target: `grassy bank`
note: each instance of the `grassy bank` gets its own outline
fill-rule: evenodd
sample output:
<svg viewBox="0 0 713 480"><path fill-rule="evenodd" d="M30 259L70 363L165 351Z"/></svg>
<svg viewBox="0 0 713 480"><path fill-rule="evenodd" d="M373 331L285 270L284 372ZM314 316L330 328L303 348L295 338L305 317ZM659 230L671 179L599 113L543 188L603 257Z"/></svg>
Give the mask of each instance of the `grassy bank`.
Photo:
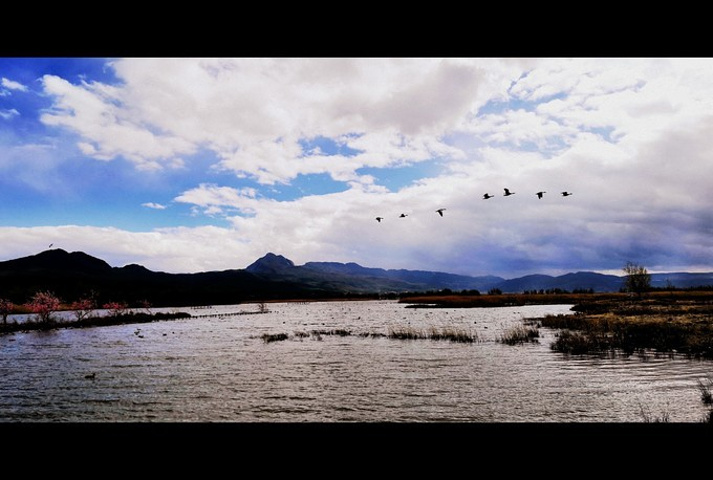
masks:
<svg viewBox="0 0 713 480"><path fill-rule="evenodd" d="M0 323L0 334L3 334L26 331L41 331L52 330L62 328L84 328L116 325L146 323L157 321L172 320L191 317L191 315L185 312L159 312L155 313L137 312L128 312L117 315L95 316L74 320L60 320L52 318L47 321L29 320L20 323L16 322Z"/></svg>

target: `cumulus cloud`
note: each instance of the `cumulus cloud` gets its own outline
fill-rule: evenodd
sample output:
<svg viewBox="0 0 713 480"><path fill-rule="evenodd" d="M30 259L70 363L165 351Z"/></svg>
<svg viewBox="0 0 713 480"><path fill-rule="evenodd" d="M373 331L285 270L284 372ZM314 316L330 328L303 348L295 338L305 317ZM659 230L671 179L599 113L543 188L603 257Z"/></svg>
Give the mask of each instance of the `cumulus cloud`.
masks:
<svg viewBox="0 0 713 480"><path fill-rule="evenodd" d="M257 203L255 199L256 195L256 190L248 187L240 189L228 187L223 187L211 184L200 184L198 187L187 191L175 198L176 202L192 204L204 208L208 214L213 214L222 212L221 207L230 207L248 213L253 212Z"/></svg>
<svg viewBox="0 0 713 480"><path fill-rule="evenodd" d="M459 156L463 153L439 139L466 115L475 113L489 95L498 94L511 73L506 70L484 71L482 64L499 64L489 59L477 62L454 59L252 59L157 59L136 58L113 61L112 65L123 86L111 86L93 82L74 85L63 79L48 75L42 78L45 92L55 99L54 109L41 117L47 125L68 127L83 137L80 146L85 154L101 160L124 157L142 168L159 168L200 148L210 149L221 159L220 166L241 176L251 176L261 183L287 182L301 174L328 172L337 178L358 179L357 169L366 166L382 166L407 161L420 161L434 154ZM338 141L363 154L349 161L333 161L327 167L324 157L304 151L298 142L320 136Z"/></svg>
<svg viewBox="0 0 713 480"><path fill-rule="evenodd" d="M83 153L100 160L111 160L120 156L136 164L137 168L149 170L161 168L163 164L174 164L177 156L190 154L195 151L195 145L181 138L160 132L160 126L154 126L134 114L132 107L126 105L125 91L119 88L93 82L74 85L63 79L52 75L45 75L42 80L45 93L54 97L55 102L51 110L41 115L41 121L50 126L64 127L76 132L84 139L78 144Z"/></svg>

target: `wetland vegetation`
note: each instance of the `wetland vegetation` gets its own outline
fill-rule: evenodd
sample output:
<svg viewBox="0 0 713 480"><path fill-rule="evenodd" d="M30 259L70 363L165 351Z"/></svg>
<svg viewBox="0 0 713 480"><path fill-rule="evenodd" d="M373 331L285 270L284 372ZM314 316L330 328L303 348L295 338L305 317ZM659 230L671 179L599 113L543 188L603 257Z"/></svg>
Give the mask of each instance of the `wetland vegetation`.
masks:
<svg viewBox="0 0 713 480"><path fill-rule="evenodd" d="M572 304L573 315L552 315L541 318L525 319L530 329L545 327L559 330L551 349L568 354L619 354L628 355L647 352L671 355L677 354L704 359L713 359L713 290L708 289L651 291L639 294L625 293L537 293L482 295L437 295L415 296L400 300L413 308L468 308L546 304ZM527 335L535 336L534 332Z"/></svg>

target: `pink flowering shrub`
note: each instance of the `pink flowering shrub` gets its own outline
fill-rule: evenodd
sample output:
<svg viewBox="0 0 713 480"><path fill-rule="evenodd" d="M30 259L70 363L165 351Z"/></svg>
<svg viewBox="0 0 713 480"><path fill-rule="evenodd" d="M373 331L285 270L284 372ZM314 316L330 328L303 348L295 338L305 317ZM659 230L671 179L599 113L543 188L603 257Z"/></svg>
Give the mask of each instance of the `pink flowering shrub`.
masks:
<svg viewBox="0 0 713 480"><path fill-rule="evenodd" d="M127 312L128 306L125 302L108 302L103 305L102 308L109 310L109 314L112 316L118 316Z"/></svg>
<svg viewBox="0 0 713 480"><path fill-rule="evenodd" d="M61 303L60 299L51 292L47 291L41 291L34 294L30 301L26 304L29 310L36 314L39 321L43 323L49 323L52 319L52 313L60 309Z"/></svg>

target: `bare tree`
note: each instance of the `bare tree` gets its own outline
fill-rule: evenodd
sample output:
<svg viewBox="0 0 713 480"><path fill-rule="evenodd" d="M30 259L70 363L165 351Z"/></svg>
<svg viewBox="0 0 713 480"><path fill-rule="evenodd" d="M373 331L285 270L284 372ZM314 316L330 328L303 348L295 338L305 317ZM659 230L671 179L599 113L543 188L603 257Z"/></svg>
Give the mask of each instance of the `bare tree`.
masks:
<svg viewBox="0 0 713 480"><path fill-rule="evenodd" d="M626 276L624 287L626 291L634 293L638 296L640 296L651 288L651 277L646 268L640 265L635 264L631 262L627 262L623 269Z"/></svg>

